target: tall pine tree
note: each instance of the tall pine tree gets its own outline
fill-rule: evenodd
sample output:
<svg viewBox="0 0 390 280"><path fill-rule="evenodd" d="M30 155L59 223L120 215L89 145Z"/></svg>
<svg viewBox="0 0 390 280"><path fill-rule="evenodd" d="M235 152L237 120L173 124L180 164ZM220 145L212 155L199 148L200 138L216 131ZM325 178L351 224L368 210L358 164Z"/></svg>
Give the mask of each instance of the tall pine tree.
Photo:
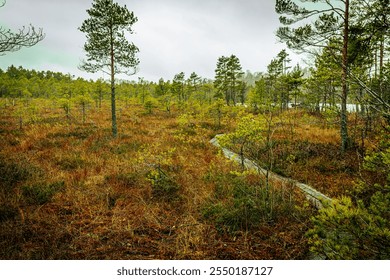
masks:
<svg viewBox="0 0 390 280"><path fill-rule="evenodd" d="M87 60L82 63L81 68L86 71L94 73L101 71L109 73L111 81L111 101L112 123L112 135L117 138L116 102L115 85L115 76L120 73L124 73L128 75L132 75L136 73L136 67L139 63L138 57L136 59L136 54L139 50L133 43L128 41L125 33L129 34L133 34L132 25L138 21L133 12L128 11L126 5L122 7L110 0L93 0L92 7L87 12L90 17L83 22L79 30L85 33L87 37L87 41L84 46L87 56Z"/></svg>
<svg viewBox="0 0 390 280"><path fill-rule="evenodd" d="M280 40L287 43L288 47L301 52L311 52L316 49L329 47L329 40L339 39L343 42L341 49L333 50L336 52L342 52L342 58L340 62L342 70L342 84L341 107L341 112L340 116L341 120L340 130L341 138L341 148L344 152L349 146L347 118L348 76L349 67L348 54L348 48L350 28L350 0L323 0L325 1L314 0L302 1L301 5L296 4L295 0L276 0L276 12L281 15L279 19L283 26L278 29L277 34ZM311 19L315 19L314 23L306 23Z"/></svg>

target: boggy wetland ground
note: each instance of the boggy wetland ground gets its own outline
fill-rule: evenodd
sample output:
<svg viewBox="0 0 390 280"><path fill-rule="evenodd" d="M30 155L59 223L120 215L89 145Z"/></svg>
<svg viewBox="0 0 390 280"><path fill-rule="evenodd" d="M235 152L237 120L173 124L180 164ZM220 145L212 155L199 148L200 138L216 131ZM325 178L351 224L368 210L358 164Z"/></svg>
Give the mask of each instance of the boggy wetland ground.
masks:
<svg viewBox="0 0 390 280"><path fill-rule="evenodd" d="M0 259L307 259L312 257L306 233L312 225L311 218L317 211L306 201L301 193L287 184L273 183L266 189L264 178L253 172L242 171L240 166L224 158L220 151L208 142L217 134L233 131L241 117L247 113L244 107L225 108L220 126L207 108L188 105L184 110L175 108L169 113L156 109L146 111L143 106L132 103L120 103L118 112L119 138L113 139L111 135L111 118L108 101L100 108L90 107L84 124L79 109L75 108L69 118L52 100L32 100L35 110L19 114L21 104L5 106L0 110L0 187ZM272 142L273 171L308 184L333 198L351 194L360 175L362 158L358 148L348 151L346 155L340 152L338 128L319 115L294 109L274 115ZM366 146L375 145L375 139L366 139ZM266 161L266 152L257 157Z"/></svg>

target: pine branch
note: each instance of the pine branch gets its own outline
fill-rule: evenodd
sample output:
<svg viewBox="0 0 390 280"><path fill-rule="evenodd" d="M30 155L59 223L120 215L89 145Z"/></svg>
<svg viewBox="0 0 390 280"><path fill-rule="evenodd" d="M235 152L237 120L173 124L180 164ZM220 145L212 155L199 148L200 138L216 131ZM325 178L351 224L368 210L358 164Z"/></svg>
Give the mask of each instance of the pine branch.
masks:
<svg viewBox="0 0 390 280"><path fill-rule="evenodd" d="M45 34L41 28L37 30L32 26L28 27L28 28L24 27L17 32L18 33L13 33L11 30L0 27L0 55L4 55L6 51L7 52L14 52L19 50L23 47L31 47L33 46L45 38Z"/></svg>

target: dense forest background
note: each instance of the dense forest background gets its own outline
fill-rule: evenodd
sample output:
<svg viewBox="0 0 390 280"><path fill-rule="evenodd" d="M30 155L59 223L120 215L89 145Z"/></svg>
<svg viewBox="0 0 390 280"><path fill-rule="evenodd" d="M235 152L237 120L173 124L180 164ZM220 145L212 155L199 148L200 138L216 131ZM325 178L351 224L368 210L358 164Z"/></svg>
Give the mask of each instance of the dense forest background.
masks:
<svg viewBox="0 0 390 280"><path fill-rule="evenodd" d="M110 1L96 0L80 30L87 34L86 57L82 69L94 73L108 68L109 79L88 80L63 73L32 70L16 66L0 69L0 246L2 259L309 259L388 259L390 255L390 194L389 190L390 172L390 119L389 0L353 1L276 1L275 9L280 15L281 26L276 34L292 50L307 54L308 66L292 65L286 49L270 60L265 73L244 72L238 57L233 54L221 54L216 63L214 80L205 79L196 73L178 73L170 80L148 81L142 78L137 81L117 80L114 75L134 72L138 63L135 56L138 50L113 24L108 30L96 26L108 26L91 11L109 10L116 20L131 27L137 18L126 9ZM267 172L257 172L228 160L209 141L217 135L223 146L252 161ZM301 192L293 186L295 181L304 182L333 199L319 209L309 203ZM0 54L17 50L5 38L25 37L33 45L45 38L41 33L31 42L31 33L15 33L1 29ZM283 181L270 178L272 172L291 180Z"/></svg>

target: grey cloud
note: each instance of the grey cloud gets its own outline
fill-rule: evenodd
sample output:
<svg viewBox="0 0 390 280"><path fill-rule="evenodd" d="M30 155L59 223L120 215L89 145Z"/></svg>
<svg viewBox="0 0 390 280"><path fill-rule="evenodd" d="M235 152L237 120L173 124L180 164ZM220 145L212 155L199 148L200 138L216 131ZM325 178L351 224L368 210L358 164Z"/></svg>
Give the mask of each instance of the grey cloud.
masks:
<svg viewBox="0 0 390 280"><path fill-rule="evenodd" d="M184 71L188 74L193 71L204 77L213 78L216 61L219 56L234 54L240 58L244 70L249 69L253 71L264 71L268 63L284 46L276 43L276 38L274 34L279 24L274 9L274 1L266 0L144 0L134 0L130 1L120 0L119 3L124 4L135 13L139 20L134 26L135 33L130 37L140 49L139 57L141 61L139 74L130 78L135 79L139 76L155 80L161 77L171 80L176 73ZM84 35L77 29L87 16L86 11L91 5L91 1L74 0L62 1L38 0L8 0L7 5L0 9L1 23L5 23L11 27L17 27L31 23L35 26L43 28L47 36L44 41L40 42L40 46L65 57L72 57L73 68L63 65L57 67L61 69L68 67L70 73L83 74L77 71L77 64L84 55L82 49L85 39ZM13 62L18 56L22 56L23 49L20 54L15 53L0 62L0 67L5 68ZM26 60L24 67L29 68L34 68L37 63ZM45 56L40 53L35 53L41 57L33 59L45 60ZM33 53L35 47L28 51Z"/></svg>

